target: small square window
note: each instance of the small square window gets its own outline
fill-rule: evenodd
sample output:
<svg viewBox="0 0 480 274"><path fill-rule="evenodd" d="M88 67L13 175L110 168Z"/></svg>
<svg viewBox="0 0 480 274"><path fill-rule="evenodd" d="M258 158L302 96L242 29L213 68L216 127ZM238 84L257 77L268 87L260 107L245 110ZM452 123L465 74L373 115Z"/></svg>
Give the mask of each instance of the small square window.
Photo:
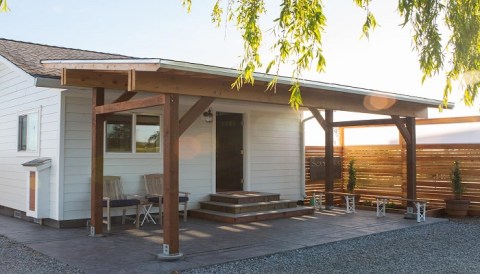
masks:
<svg viewBox="0 0 480 274"><path fill-rule="evenodd" d="M106 152L132 152L132 116L128 115L112 115L107 118L106 123Z"/></svg>
<svg viewBox="0 0 480 274"><path fill-rule="evenodd" d="M39 117L38 112L34 112L28 114L20 115L18 121L18 145L17 150L20 151L36 152L38 149L38 137L39 133L38 129L39 125Z"/></svg>

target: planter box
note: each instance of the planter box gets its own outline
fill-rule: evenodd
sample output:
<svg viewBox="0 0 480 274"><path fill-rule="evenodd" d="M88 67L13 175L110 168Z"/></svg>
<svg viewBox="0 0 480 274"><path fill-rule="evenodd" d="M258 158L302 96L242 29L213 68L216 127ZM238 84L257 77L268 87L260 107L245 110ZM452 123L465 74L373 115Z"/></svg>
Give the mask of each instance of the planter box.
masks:
<svg viewBox="0 0 480 274"><path fill-rule="evenodd" d="M446 210L445 210L448 216L448 217L455 218L462 218L466 216L468 212L470 201L468 200L445 200L446 204Z"/></svg>

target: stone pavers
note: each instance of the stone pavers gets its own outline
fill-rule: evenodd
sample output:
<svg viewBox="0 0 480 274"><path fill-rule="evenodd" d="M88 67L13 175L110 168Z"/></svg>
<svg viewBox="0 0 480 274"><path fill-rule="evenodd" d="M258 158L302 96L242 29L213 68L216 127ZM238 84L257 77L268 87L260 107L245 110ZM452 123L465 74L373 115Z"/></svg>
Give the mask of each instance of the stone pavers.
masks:
<svg viewBox="0 0 480 274"><path fill-rule="evenodd" d="M161 253L162 231L159 225L148 224L137 230L133 225L113 226L112 233L105 237L89 237L86 228L66 229L57 229L45 227L0 215L0 234L26 245L49 256L90 273L121 272L168 272L264 255L368 235L381 232L429 224L447 220L443 219L428 218L425 223L418 223L414 220L403 219L402 215L390 214L382 218L376 218L375 212L357 210L356 214L345 214L343 210L336 210L316 212L314 215L242 224L225 224L191 218L186 222L180 222L180 249L185 255L183 259L172 262L157 261L156 254Z"/></svg>

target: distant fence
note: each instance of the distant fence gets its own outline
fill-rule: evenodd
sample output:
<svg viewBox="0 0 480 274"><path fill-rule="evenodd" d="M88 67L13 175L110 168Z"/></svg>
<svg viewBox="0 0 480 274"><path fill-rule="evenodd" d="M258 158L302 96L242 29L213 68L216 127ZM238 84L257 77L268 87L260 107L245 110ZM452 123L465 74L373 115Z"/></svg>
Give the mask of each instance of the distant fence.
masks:
<svg viewBox="0 0 480 274"><path fill-rule="evenodd" d="M429 144L427 145L417 145L417 198L425 199L430 202L429 207L444 207L444 200L453 196L450 185L450 174L453 161L458 160L461 164L461 171L466 188L464 198L471 200L470 215L480 215L480 144ZM346 191L345 182L348 175L348 164L351 159L355 159L357 174L357 183L356 192L361 194L363 200L371 198L377 195L385 195L406 196L406 169L405 148L400 145L374 145L370 146L355 146L335 147L333 155L342 157L343 164L342 179L336 179L334 185L335 191ZM309 198L314 190L324 190L324 180L310 181L310 157L321 157L326 154L323 146L306 146L305 150L306 164L306 193Z"/></svg>

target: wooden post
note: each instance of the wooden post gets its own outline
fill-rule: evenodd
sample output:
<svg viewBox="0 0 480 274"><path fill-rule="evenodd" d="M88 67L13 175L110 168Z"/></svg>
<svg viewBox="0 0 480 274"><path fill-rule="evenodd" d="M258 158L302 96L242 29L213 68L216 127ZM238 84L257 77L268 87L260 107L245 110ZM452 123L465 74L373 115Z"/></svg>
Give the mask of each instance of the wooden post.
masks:
<svg viewBox="0 0 480 274"><path fill-rule="evenodd" d="M406 127L410 135L410 141L407 145L407 152L406 150L407 158L407 198L412 199L416 199L416 129L415 117L407 117L406 123ZM409 205L412 206L414 205Z"/></svg>
<svg viewBox="0 0 480 274"><path fill-rule="evenodd" d="M334 142L334 138L332 123L333 125L333 110L325 110L325 119L326 123L325 134L325 191L329 192L333 191L334 185ZM333 207L333 194L326 194L326 207Z"/></svg>
<svg viewBox="0 0 480 274"><path fill-rule="evenodd" d="M170 259L183 256L179 251L179 219L178 215L179 179L179 98L178 94L166 94L165 98L164 113L163 117L164 121L164 149L163 153L164 159L164 182L163 193L164 217L163 228L164 232L163 239L163 254L157 255L161 259Z"/></svg>
<svg viewBox="0 0 480 274"><path fill-rule="evenodd" d="M103 179L104 157L103 152L104 142L104 138L103 134L104 130L104 125L105 115L96 115L95 108L104 104L104 99L105 93L104 88L93 88L92 93L92 132L91 163L91 225L90 236L100 235L103 233L103 208L102 204L103 198Z"/></svg>

